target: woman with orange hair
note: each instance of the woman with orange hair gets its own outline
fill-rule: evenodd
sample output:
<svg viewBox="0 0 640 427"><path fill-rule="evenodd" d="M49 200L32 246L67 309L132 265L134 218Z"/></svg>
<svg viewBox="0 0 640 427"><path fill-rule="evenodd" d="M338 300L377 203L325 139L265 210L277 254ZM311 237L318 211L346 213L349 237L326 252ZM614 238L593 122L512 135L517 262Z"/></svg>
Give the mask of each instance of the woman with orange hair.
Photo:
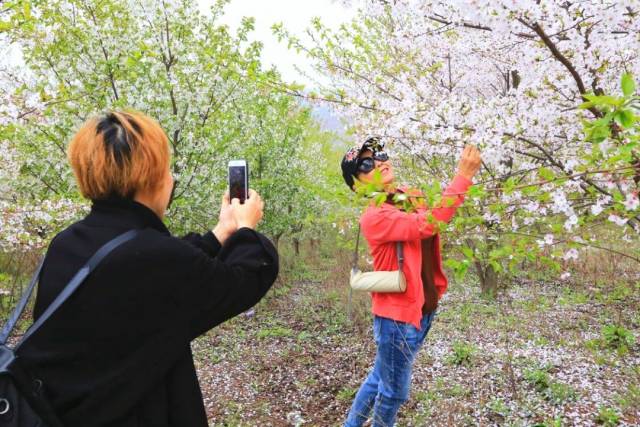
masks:
<svg viewBox="0 0 640 427"><path fill-rule="evenodd" d="M44 385L44 392L65 426L177 426L208 426L190 347L191 341L220 323L250 308L263 297L275 280L278 270L278 256L271 242L254 229L263 215L263 201L254 190L244 204L224 196L217 226L204 234L191 233L181 239L172 236L161 221L172 197L174 182L170 173L170 151L166 135L157 123L143 114L134 112L111 112L102 117L89 119L75 135L68 149L69 159L82 194L92 201L92 209L86 217L59 233L50 244L42 268L33 318L38 319L76 273L101 246L127 230L138 230L137 235L111 252L84 281L82 285L18 350L18 357Z"/></svg>

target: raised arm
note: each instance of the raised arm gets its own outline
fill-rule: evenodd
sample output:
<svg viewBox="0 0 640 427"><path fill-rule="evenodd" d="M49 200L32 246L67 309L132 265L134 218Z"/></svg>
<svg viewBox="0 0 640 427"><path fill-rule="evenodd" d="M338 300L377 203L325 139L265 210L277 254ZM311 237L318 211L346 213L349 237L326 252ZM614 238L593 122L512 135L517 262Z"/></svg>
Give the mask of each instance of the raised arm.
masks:
<svg viewBox="0 0 640 427"><path fill-rule="evenodd" d="M187 296L199 307L191 312L189 329L192 339L225 320L235 316L256 304L273 284L278 274L278 256L275 248L267 238L253 230L262 217L264 204L256 191L250 190L249 197L243 205L235 198L229 205L228 196L226 202L229 218L238 229L225 241L216 258L202 257L194 257L190 269L193 273L191 295ZM225 208L225 201L223 201L223 213Z"/></svg>
<svg viewBox="0 0 640 427"><path fill-rule="evenodd" d="M279 264L278 255L275 248L265 236L247 227L240 229L231 236L214 259L203 255L194 257L191 261L190 269L192 273L188 279L184 309L188 320L189 339L193 339L222 322L239 314L256 304L263 297L273 284L278 274Z"/></svg>
<svg viewBox="0 0 640 427"><path fill-rule="evenodd" d="M368 207L361 219L361 224L363 233L369 241L386 242L415 240L427 238L437 233L437 222L449 222L455 213L457 207L461 205L464 199L464 194L472 184L470 180L458 174L443 193L443 206L431 209L420 208L415 212L407 213L387 204L380 207ZM428 216L429 211L433 217L435 221L429 223Z"/></svg>
<svg viewBox="0 0 640 427"><path fill-rule="evenodd" d="M363 233L369 241L383 242L416 240L430 237L438 232L437 222L449 222L464 199L464 195L472 184L472 179L481 166L480 152L475 146L467 145L462 152L458 167L458 172L451 183L442 194L442 205L428 210L423 208L411 213L404 212L392 206L386 205L379 207L369 207L362 217L361 222ZM433 221L429 221L429 216L433 216Z"/></svg>

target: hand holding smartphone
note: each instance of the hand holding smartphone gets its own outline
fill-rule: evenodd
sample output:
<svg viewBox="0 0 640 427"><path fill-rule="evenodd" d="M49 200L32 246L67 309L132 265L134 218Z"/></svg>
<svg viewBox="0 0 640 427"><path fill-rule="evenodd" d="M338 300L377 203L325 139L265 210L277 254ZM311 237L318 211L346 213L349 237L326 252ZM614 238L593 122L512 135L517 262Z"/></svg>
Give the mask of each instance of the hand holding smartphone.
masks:
<svg viewBox="0 0 640 427"><path fill-rule="evenodd" d="M233 160L229 162L229 195L234 217L238 228L246 227L254 229L263 217L263 213L264 203L258 193L249 189L248 174L248 167L245 160ZM238 201L233 200L238 198Z"/></svg>
<svg viewBox="0 0 640 427"><path fill-rule="evenodd" d="M230 201L235 198L239 199L242 205L249 197L248 167L246 160L231 160L228 164L228 175L229 185Z"/></svg>

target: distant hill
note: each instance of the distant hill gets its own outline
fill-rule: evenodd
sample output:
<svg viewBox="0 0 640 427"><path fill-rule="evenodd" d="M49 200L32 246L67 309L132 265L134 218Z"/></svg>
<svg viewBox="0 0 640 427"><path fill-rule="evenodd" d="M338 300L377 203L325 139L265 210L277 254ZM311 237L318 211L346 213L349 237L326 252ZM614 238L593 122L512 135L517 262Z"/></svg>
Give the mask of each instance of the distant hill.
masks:
<svg viewBox="0 0 640 427"><path fill-rule="evenodd" d="M331 110L331 109L323 105L312 105L312 114L320 123L323 130L332 131L344 137L346 131L345 127L341 121Z"/></svg>

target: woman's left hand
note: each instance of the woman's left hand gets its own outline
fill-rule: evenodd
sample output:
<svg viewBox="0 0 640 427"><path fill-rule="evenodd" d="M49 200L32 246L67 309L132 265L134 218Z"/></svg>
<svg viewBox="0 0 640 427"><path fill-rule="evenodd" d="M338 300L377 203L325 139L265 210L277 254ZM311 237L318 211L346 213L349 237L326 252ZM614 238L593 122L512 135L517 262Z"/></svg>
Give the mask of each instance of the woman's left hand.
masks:
<svg viewBox="0 0 640 427"><path fill-rule="evenodd" d="M214 235L222 245L226 239L237 230L237 225L233 213L233 208L230 202L228 190L223 196L222 201L219 218L219 222L213 230Z"/></svg>

